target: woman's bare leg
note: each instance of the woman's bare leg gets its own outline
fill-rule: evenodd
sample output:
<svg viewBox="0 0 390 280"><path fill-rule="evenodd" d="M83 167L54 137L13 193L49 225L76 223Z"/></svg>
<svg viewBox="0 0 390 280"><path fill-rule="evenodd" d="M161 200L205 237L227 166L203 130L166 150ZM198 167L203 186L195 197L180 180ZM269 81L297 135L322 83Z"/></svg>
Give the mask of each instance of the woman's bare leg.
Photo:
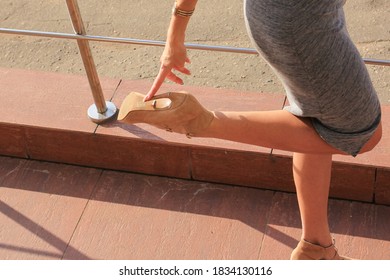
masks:
<svg viewBox="0 0 390 280"><path fill-rule="evenodd" d="M200 137L209 137L228 140L243 143L300 153L317 154L345 154L345 153L329 145L321 138L312 125L310 119L298 117L284 110L276 110L274 111L236 112L214 112L215 117L210 126L202 132L196 135ZM362 153L372 150L381 139L382 131L381 123L372 137L361 150Z"/></svg>
<svg viewBox="0 0 390 280"><path fill-rule="evenodd" d="M328 217L327 213L328 209L328 200L330 184L332 160L332 155L324 155L310 154L294 153L293 160L293 172L296 188L299 206L302 224L302 239L315 244L321 245L326 247L332 244L332 239L328 224Z"/></svg>
<svg viewBox="0 0 390 280"><path fill-rule="evenodd" d="M295 116L287 111L281 110L273 111L239 112L214 112L215 118L209 127L198 136L218 138L238 142L294 152L322 154L334 154L342 152L328 145L318 134L312 126L310 119L300 118Z"/></svg>

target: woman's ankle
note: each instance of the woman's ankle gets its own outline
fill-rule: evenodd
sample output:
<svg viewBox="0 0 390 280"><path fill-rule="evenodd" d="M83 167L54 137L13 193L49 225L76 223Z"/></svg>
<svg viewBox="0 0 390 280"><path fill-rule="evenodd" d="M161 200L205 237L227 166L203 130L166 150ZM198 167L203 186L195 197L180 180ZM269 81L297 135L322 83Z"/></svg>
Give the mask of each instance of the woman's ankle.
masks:
<svg viewBox="0 0 390 280"><path fill-rule="evenodd" d="M332 237L328 238L308 237L303 236L302 239L303 240L309 243L316 245L318 245L325 248L332 246L334 243L333 239L331 238Z"/></svg>

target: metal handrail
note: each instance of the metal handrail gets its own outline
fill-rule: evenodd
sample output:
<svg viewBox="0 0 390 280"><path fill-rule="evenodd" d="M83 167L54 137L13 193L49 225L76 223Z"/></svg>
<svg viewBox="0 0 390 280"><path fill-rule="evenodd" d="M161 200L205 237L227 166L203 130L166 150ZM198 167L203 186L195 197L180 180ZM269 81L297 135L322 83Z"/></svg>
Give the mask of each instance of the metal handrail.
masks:
<svg viewBox="0 0 390 280"><path fill-rule="evenodd" d="M80 52L94 99L94 104L89 107L88 112L89 118L96 123L100 123L110 119L116 114L117 109L113 102L105 101L91 51L89 45L89 41L133 44L140 45L164 47L167 42L161 41L124 38L87 35L83 23L77 0L66 0L70 17L72 22L75 34L16 29L0 28L0 33L6 34L30 36L35 36L62 39L72 39L77 41ZM218 46L198 44L192 44L188 43L184 45L189 49L235 53L250 54L259 54L254 48L242 48L226 46ZM379 59L363 58L363 61L367 64L383 66L390 66L390 60Z"/></svg>
<svg viewBox="0 0 390 280"><path fill-rule="evenodd" d="M132 44L138 45L153 46L164 47L166 42L164 41L153 40L137 39L126 38L116 37L98 36L94 35L84 35L74 34L55 32L51 32L28 30L0 28L0 33L15 35L19 35L34 36L51 38L81 40L101 42L115 43ZM186 43L185 45L188 49L225 52L247 54L258 54L257 50L252 48L244 48L225 46L220 46L200 44ZM380 59L367 58L363 58L363 61L367 64L382 66L390 66L390 60Z"/></svg>

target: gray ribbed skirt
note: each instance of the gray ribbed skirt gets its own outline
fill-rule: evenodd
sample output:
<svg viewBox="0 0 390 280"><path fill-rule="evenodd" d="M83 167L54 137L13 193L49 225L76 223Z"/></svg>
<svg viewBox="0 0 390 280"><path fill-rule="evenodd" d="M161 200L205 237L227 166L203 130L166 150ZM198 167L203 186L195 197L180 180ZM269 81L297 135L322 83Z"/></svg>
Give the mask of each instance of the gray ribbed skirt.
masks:
<svg viewBox="0 0 390 280"><path fill-rule="evenodd" d="M365 65L358 51L350 38L346 29L343 8L345 0L246 0L244 8L248 32L256 48L277 74L284 86L289 103L285 109L297 116L311 118L313 126L321 137L332 146L351 155L356 156L375 131L380 122L381 115L380 104Z"/></svg>

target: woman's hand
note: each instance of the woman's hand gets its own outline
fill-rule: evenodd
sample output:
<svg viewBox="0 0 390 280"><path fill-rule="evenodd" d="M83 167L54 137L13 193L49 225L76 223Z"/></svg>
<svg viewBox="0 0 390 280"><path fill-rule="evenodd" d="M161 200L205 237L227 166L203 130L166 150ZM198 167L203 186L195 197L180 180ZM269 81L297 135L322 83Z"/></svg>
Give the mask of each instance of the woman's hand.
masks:
<svg viewBox="0 0 390 280"><path fill-rule="evenodd" d="M175 83L179 84L183 84L183 80L172 71L175 70L182 73L186 75L191 75L190 71L185 67L185 63L191 63L187 55L187 51L184 44L168 44L168 42L160 59L161 63L161 66L158 74L154 81L152 86L148 93L145 97L144 101L147 101L153 98L163 83L165 79L168 79Z"/></svg>
<svg viewBox="0 0 390 280"><path fill-rule="evenodd" d="M177 84L183 84L183 80L172 71L177 71L190 76L190 71L185 67L185 63L190 63L184 43L185 41L185 32L191 16L197 3L197 0L176 0L174 10L175 11L172 15L167 35L167 42L160 60L161 62L161 66L158 74L151 88L143 100L146 101L151 100L160 88L166 78Z"/></svg>

